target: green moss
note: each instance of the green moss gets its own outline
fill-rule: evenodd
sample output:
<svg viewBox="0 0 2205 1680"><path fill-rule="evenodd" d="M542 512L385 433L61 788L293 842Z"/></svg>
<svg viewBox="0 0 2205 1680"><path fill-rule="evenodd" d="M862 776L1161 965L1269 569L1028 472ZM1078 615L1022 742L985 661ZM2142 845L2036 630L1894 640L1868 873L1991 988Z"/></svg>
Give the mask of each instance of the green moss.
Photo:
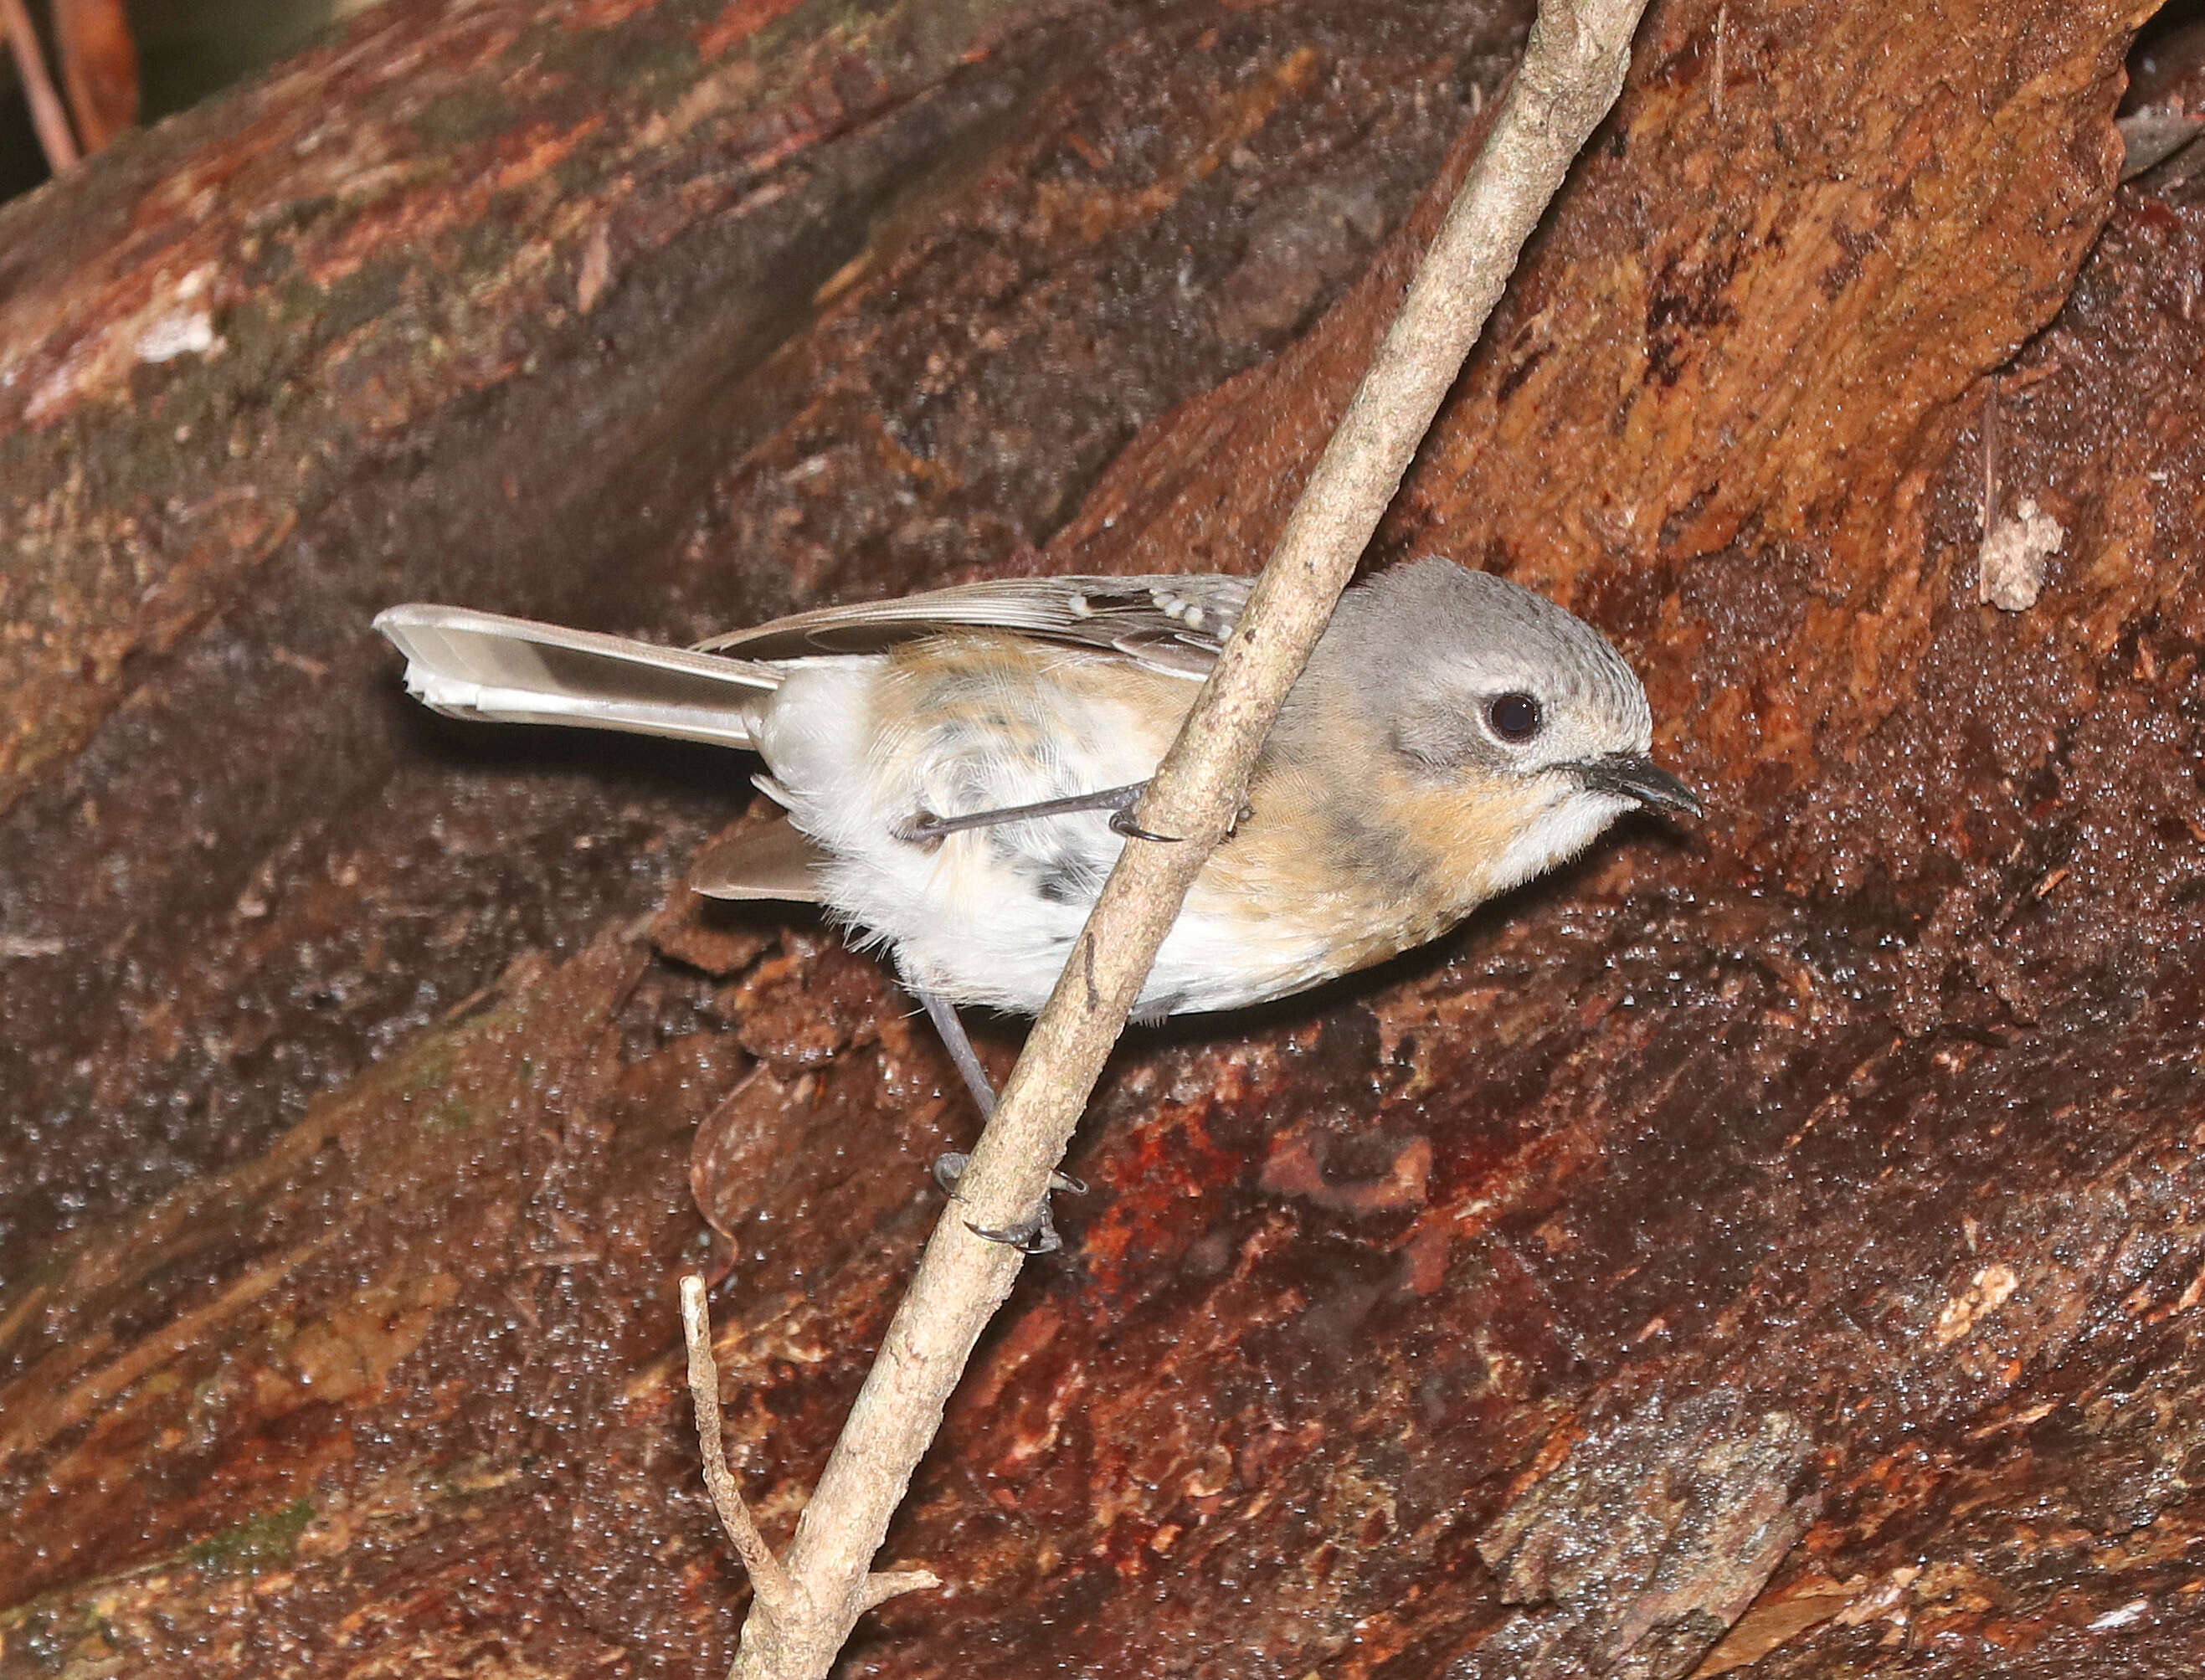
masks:
<svg viewBox="0 0 2205 1680"><path fill-rule="evenodd" d="M65 1594L56 1592L0 1612L0 1655L27 1656L38 1671L66 1675L123 1673L123 1643L120 1630L96 1603L72 1609ZM92 1647L93 1640L105 1647L104 1652Z"/></svg>
<svg viewBox="0 0 2205 1680"><path fill-rule="evenodd" d="M294 275L285 281L278 295L276 320L278 327L286 328L312 321L318 317L324 309L325 295L322 288L301 275Z"/></svg>
<svg viewBox="0 0 2205 1680"><path fill-rule="evenodd" d="M260 1513L189 1546L183 1554L187 1564L214 1574L254 1574L288 1563L294 1554L299 1540L315 1514L312 1501L302 1498L276 1511Z"/></svg>
<svg viewBox="0 0 2205 1680"><path fill-rule="evenodd" d="M515 195L500 195L508 202L493 205L491 214L483 221L459 229L453 238L456 271L463 277L475 276L502 276L526 240L519 224L526 202Z"/></svg>
<svg viewBox="0 0 2205 1680"><path fill-rule="evenodd" d="M716 21L727 9L727 0L666 0L654 10L654 19L660 27L676 31L692 37Z"/></svg>
<svg viewBox="0 0 2205 1680"><path fill-rule="evenodd" d="M610 69L617 85L649 98L662 96L679 96L695 80L699 68L694 44L684 36L637 39L615 55Z"/></svg>
<svg viewBox="0 0 2205 1680"><path fill-rule="evenodd" d="M286 280L272 302L243 304L229 312L219 324L228 351L199 377L195 388L177 388L165 417L175 424L191 423L197 440L202 426L217 427L235 416L241 407L264 400L265 393L281 386L297 369L309 336L305 326L321 309L321 291L300 278Z"/></svg>
<svg viewBox="0 0 2205 1680"><path fill-rule="evenodd" d="M63 1625L60 1615L51 1607L42 1606L10 1611L0 1615L0 1632L9 1635L9 1647L27 1656L38 1670L44 1672L60 1672L74 1640L71 1630Z"/></svg>
<svg viewBox="0 0 2205 1680"><path fill-rule="evenodd" d="M538 39L537 62L541 70L556 76L570 77L603 93L640 93L646 98L669 86L677 94L695 79L698 66L694 45L686 33L669 28L663 19L648 17L607 30L585 31L562 30Z"/></svg>
<svg viewBox="0 0 2205 1680"><path fill-rule="evenodd" d="M455 1064L455 1043L450 1037L439 1036L425 1042L396 1070L398 1088L401 1095L411 1096L425 1090L439 1088L449 1082Z"/></svg>
<svg viewBox="0 0 2205 1680"><path fill-rule="evenodd" d="M468 88L453 92L431 101L413 120L412 125L430 151L444 151L493 138L511 130L518 118L511 102L495 90Z"/></svg>
<svg viewBox="0 0 2205 1680"><path fill-rule="evenodd" d="M386 314L401 304L406 277L415 264L397 256L373 258L325 291L314 327L317 338L325 342L342 336L354 329Z"/></svg>
<svg viewBox="0 0 2205 1680"><path fill-rule="evenodd" d="M431 1132L444 1133L464 1131L472 1128L476 1118L469 1106L460 1098L451 1097L438 1104L422 1122L424 1129Z"/></svg>

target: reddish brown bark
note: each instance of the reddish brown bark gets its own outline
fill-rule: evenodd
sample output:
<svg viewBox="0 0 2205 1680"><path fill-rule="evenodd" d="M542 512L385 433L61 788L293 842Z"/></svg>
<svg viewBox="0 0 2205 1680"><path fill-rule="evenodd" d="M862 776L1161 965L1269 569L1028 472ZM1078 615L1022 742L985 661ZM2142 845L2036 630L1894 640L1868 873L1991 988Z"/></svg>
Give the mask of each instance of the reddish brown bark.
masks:
<svg viewBox="0 0 2205 1680"><path fill-rule="evenodd" d="M110 1660L141 1674L717 1672L741 1601L685 1440L673 1275L706 1254L691 1170L734 1261L716 1307L735 1461L771 1535L786 1532L936 1204L924 1165L971 1125L943 1060L869 960L777 916L709 919L679 889L681 861L740 798L721 757L449 728L409 713L363 626L374 605L427 595L685 638L793 604L1007 569L1253 566L1397 290L1447 150L1520 22L1459 5L895 9L614 5L540 20L518 0L444 15L398 0L270 82L116 150L0 220L0 518L9 806L0 818L0 1676ZM1544 232L1380 541L1512 570L1597 618L1648 676L1667 752L1712 795L1704 827L1631 832L1427 953L1256 1018L1184 1022L1128 1041L1073 1165L1097 1190L1061 1212L1073 1252L1025 1280L889 1545L958 1585L888 1606L851 1671L1459 1675L2189 1672L2205 1656L2200 1038L2205 711L2198 698L2205 202L2178 170L2116 191L2112 121L2135 4L1679 4L1653 13L1626 98ZM2035 607L2006 614L1976 599L1987 413L1995 401L2000 513L2029 496L2064 531Z"/></svg>

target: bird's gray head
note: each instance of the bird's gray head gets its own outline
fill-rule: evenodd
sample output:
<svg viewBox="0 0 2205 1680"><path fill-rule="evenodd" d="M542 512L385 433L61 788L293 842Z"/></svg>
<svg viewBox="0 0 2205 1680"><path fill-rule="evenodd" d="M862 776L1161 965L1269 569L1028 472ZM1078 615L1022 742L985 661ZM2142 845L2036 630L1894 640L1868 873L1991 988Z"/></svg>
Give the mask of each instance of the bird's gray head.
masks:
<svg viewBox="0 0 2205 1680"><path fill-rule="evenodd" d="M1650 760L1651 717L1643 686L1602 634L1554 603L1513 582L1436 557L1398 566L1346 594L1311 666L1311 674L1334 696L1349 695L1385 745L1418 777L1540 788L1545 807L1571 807L1586 838L1633 804L1699 812L1691 790Z"/></svg>

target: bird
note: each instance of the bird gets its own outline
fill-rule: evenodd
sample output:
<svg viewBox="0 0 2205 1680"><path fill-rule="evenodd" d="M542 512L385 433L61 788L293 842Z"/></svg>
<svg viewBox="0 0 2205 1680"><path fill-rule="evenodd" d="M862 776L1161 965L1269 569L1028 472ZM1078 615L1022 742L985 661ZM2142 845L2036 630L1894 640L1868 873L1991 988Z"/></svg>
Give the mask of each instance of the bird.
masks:
<svg viewBox="0 0 2205 1680"><path fill-rule="evenodd" d="M437 712L458 718L590 727L745 748L764 761L754 781L781 813L711 843L692 865L690 887L711 898L811 901L889 959L937 1027L984 1118L995 1095L956 1012L963 1006L1033 1015L1048 998L1109 870L1126 844L1152 840L1132 813L1248 599L1249 578L1194 574L1006 579L809 611L681 649L447 605L395 605L373 620L405 656L407 690ZM1642 683L1602 633L1551 599L1509 579L1431 555L1377 573L1346 591L1253 767L1240 819L1201 871L1134 1005L1137 1019L1242 1008L1299 993L1436 939L1484 903L1578 853L1627 810L1703 814L1697 794L1651 757L1652 716Z"/></svg>

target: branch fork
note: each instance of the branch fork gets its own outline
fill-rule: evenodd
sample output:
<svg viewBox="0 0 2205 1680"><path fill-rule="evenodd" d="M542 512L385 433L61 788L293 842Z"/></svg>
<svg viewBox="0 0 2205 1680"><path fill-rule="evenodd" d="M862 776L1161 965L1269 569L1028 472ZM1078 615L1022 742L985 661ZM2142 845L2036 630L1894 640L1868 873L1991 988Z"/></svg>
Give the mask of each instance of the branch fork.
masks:
<svg viewBox="0 0 2205 1680"><path fill-rule="evenodd" d="M753 1591L753 1618L760 1640L784 1647L822 1620L840 1620L846 1628L865 1612L903 1593L940 1587L940 1578L925 1569L866 1572L837 1612L823 1618L822 1607L770 1549L741 1494L725 1455L718 1371L713 1352L704 1279L693 1273L681 1278L681 1308L687 1358L687 1375L707 1489L723 1529L748 1575ZM746 1627L746 1647L752 1630Z"/></svg>

